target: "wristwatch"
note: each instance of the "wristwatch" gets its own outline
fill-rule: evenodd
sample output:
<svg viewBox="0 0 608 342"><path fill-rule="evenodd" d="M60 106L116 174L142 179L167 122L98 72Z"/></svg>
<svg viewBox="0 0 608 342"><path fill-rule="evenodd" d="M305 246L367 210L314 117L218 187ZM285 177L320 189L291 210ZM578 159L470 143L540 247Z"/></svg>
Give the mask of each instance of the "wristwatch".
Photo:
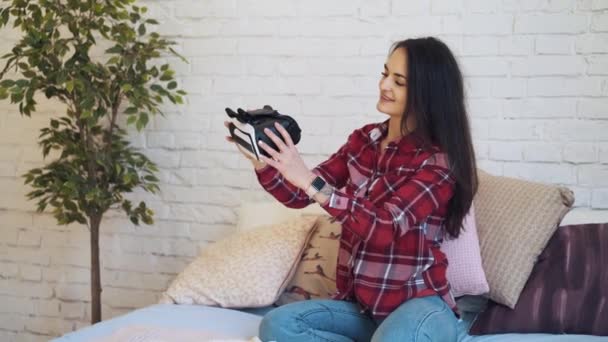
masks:
<svg viewBox="0 0 608 342"><path fill-rule="evenodd" d="M320 176L316 176L313 180L309 187L306 190L307 195L312 198L316 193L321 192L328 196L330 196L332 191L332 187L322 178Z"/></svg>

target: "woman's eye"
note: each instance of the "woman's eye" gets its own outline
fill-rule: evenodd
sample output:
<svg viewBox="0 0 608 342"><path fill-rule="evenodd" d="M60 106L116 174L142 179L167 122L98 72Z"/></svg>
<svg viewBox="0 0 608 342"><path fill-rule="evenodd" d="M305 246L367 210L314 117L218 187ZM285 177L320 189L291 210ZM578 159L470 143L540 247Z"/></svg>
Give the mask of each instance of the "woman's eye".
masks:
<svg viewBox="0 0 608 342"><path fill-rule="evenodd" d="M381 72L381 74L383 77L387 77L388 76L387 73ZM405 84L402 84L397 82L395 83L399 86L405 86Z"/></svg>

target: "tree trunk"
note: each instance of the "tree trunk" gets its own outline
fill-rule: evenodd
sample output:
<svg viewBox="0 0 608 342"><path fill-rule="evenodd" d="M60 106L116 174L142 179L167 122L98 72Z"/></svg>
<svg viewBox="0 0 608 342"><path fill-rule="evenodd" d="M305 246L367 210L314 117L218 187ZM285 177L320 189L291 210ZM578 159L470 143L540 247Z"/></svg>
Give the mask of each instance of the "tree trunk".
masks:
<svg viewBox="0 0 608 342"><path fill-rule="evenodd" d="M99 242L99 230L102 217L100 214L89 218L90 220L90 231L91 253L91 302L92 306L91 317L91 325L101 321L101 291L102 293L100 278Z"/></svg>

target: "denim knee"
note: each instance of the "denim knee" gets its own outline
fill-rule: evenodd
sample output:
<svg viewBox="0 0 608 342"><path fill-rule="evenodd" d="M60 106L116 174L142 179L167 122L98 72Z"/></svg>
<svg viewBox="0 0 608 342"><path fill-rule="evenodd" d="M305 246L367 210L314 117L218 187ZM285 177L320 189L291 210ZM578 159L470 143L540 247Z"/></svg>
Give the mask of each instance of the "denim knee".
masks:
<svg viewBox="0 0 608 342"><path fill-rule="evenodd" d="M456 341L457 333L457 326L454 320L445 319L446 312L437 311L428 313L423 319L417 322L404 322L402 329L378 329L372 338L372 342L390 342L394 341L413 342L447 342Z"/></svg>
<svg viewBox="0 0 608 342"><path fill-rule="evenodd" d="M429 313L420 323L415 331L415 339L412 341L423 342L432 342L436 341L447 342L455 342L457 339L457 320L450 308L444 309L446 310Z"/></svg>
<svg viewBox="0 0 608 342"><path fill-rule="evenodd" d="M436 342L434 341L449 342L456 341L458 333L457 330L458 321L450 308L446 305L438 306L430 302L438 302L437 298L427 298L422 300L414 300L411 304L415 304L404 310L398 310L386 319L382 323L372 337L372 342L388 342L392 341L415 342Z"/></svg>
<svg viewBox="0 0 608 342"><path fill-rule="evenodd" d="M259 331L259 337L263 342L278 341L286 340L282 337L287 334L287 330L299 327L295 324L296 315L287 310L282 307L278 307L265 314L260 324Z"/></svg>

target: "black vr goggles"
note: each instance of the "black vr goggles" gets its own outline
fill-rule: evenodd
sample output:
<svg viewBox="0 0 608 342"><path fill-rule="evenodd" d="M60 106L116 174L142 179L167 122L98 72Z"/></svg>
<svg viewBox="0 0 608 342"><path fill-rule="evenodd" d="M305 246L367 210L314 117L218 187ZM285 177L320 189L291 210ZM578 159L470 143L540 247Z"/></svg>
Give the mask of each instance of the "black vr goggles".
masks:
<svg viewBox="0 0 608 342"><path fill-rule="evenodd" d="M291 117L280 113L269 105L265 105L262 109L248 111L238 108L236 112L229 108L225 109L228 116L232 119L229 128L230 133L235 142L241 146L254 157L260 161L260 154L270 158L271 157L265 150L258 146L258 141L261 140L274 149L279 150L275 143L264 133L264 129L268 128L277 136L283 140L281 134L275 126L275 121L284 127L291 137L294 144L299 143L301 130L296 121Z"/></svg>

